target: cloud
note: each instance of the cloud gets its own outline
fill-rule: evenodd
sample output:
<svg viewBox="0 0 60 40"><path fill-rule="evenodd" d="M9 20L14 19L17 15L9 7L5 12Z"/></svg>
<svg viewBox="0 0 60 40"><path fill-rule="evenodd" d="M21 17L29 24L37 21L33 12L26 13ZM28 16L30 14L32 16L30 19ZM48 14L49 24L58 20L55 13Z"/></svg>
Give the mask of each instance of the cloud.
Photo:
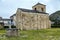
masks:
<svg viewBox="0 0 60 40"><path fill-rule="evenodd" d="M43 0L46 2L50 2L52 0Z"/></svg>
<svg viewBox="0 0 60 40"><path fill-rule="evenodd" d="M6 16L11 17L9 16L15 13L17 8L24 8L31 9L32 6L39 2L46 5L46 8L47 12L51 14L51 13L55 12L55 11L60 9L60 5L58 4L60 4L60 0L0 0L0 8L1 12L0 10L0 16L6 17L8 17Z"/></svg>

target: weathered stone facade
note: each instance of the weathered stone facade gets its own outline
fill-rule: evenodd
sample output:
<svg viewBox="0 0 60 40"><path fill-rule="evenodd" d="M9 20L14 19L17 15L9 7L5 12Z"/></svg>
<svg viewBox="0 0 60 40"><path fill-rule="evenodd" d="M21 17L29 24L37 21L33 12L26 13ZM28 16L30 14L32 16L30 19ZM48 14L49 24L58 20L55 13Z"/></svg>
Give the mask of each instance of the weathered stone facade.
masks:
<svg viewBox="0 0 60 40"><path fill-rule="evenodd" d="M26 30L33 29L41 29L46 28L50 28L49 23L49 19L48 15L44 14L34 13L23 12L17 15L18 17L17 20L18 24L17 22L18 26L17 24L18 28L20 28L21 30L26 29ZM20 16L18 16L18 15L19 15Z"/></svg>
<svg viewBox="0 0 60 40"><path fill-rule="evenodd" d="M2 22L0 22L0 29L3 29L4 27L4 23Z"/></svg>
<svg viewBox="0 0 60 40"><path fill-rule="evenodd" d="M24 10L20 9L22 10L18 9L17 11L16 14L16 21L17 19L16 24L17 28L23 30L29 30L34 29L32 30L42 29L51 28L51 24L49 19L49 15L48 14L44 14L45 10L46 11L44 7L44 11L43 9L40 13L40 11L38 12L33 12L35 11L32 12L31 10L27 12L25 11L27 10ZM34 10L34 7L33 8ZM38 11L38 10L37 9L37 11ZM42 11L43 11L43 12L42 13Z"/></svg>

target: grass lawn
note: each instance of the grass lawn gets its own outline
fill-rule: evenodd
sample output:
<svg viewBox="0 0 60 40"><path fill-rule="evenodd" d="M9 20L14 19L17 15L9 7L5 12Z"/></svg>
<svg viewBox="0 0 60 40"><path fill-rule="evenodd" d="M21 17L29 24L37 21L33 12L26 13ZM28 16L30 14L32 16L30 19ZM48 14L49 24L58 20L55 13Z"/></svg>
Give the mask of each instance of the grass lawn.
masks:
<svg viewBox="0 0 60 40"><path fill-rule="evenodd" d="M38 30L34 30L22 31L18 31L20 32L20 36L16 37L7 37L2 34L5 33L5 30L0 30L0 40L60 40L60 28L53 28L51 29L44 29ZM1 36L2 35L4 36Z"/></svg>

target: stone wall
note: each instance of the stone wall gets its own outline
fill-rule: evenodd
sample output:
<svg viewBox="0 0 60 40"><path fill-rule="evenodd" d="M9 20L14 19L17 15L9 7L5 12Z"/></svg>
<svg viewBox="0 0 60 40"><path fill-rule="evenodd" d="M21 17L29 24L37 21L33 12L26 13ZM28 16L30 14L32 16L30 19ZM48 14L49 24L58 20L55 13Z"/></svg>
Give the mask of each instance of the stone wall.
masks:
<svg viewBox="0 0 60 40"><path fill-rule="evenodd" d="M17 21L16 22L17 28L21 29L22 30L28 30L35 29L33 30L42 29L50 28L50 22L48 14L37 13L33 13L23 12L21 12L20 11L16 13L16 17Z"/></svg>
<svg viewBox="0 0 60 40"><path fill-rule="evenodd" d="M0 23L0 29L4 29L3 23Z"/></svg>

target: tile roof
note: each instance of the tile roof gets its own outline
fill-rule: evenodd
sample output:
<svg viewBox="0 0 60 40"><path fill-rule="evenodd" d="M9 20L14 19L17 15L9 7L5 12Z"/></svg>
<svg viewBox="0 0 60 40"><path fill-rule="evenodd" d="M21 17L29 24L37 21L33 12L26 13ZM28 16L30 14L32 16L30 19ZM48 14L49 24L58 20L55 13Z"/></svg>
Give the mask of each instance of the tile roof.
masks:
<svg viewBox="0 0 60 40"><path fill-rule="evenodd" d="M48 14L44 12L35 11L37 10L32 10L20 8L17 9L25 12L28 12L37 13ZM36 5L33 6L39 5L42 5L47 6L38 2ZM9 16L12 17L16 15L16 14L11 15L13 16Z"/></svg>
<svg viewBox="0 0 60 40"><path fill-rule="evenodd" d="M33 6L33 7L37 5L40 5L47 6L38 2L37 4Z"/></svg>
<svg viewBox="0 0 60 40"><path fill-rule="evenodd" d="M20 10L24 12L28 12L37 13L48 14L48 13L36 11L37 10L32 10L20 8L17 9ZM12 17L16 15L16 14L11 15L13 16L9 16Z"/></svg>
<svg viewBox="0 0 60 40"><path fill-rule="evenodd" d="M16 15L17 14L12 14L14 15L10 16L10 18Z"/></svg>
<svg viewBox="0 0 60 40"><path fill-rule="evenodd" d="M48 14L44 12L40 12L36 10L32 10L20 8L17 9L20 10L24 12L28 12L37 13Z"/></svg>

